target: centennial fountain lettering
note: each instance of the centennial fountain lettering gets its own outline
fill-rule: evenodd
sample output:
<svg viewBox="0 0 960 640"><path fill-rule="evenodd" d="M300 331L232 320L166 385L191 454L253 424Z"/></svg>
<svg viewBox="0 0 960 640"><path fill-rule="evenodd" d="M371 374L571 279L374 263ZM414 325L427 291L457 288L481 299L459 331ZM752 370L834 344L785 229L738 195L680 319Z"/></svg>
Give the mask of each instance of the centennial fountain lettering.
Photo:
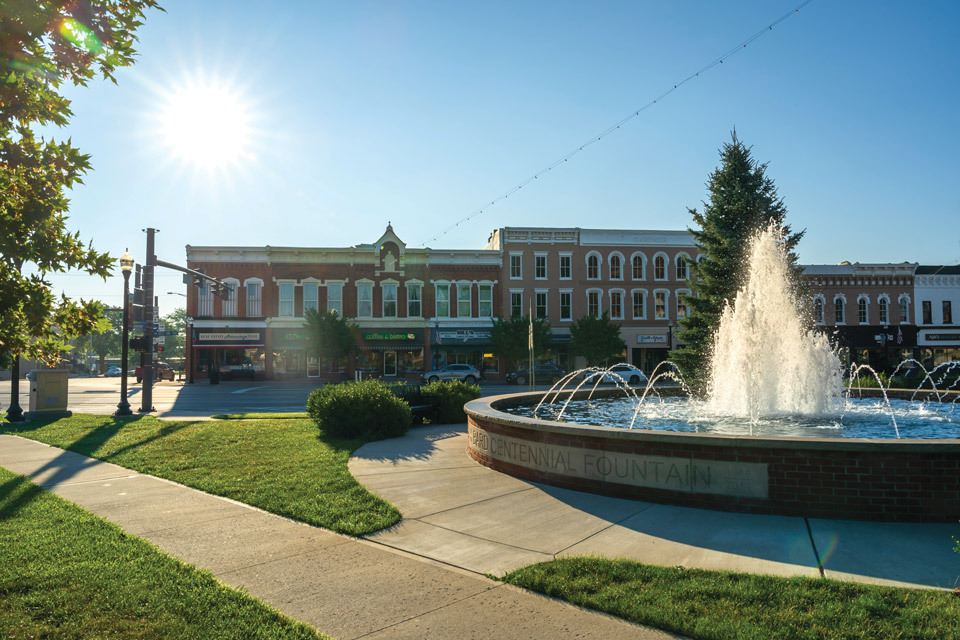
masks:
<svg viewBox="0 0 960 640"><path fill-rule="evenodd" d="M766 498L768 494L767 464L720 461L634 454L530 441L490 432L471 423L468 430L471 449L493 460L529 469L571 477L665 490L756 498Z"/></svg>

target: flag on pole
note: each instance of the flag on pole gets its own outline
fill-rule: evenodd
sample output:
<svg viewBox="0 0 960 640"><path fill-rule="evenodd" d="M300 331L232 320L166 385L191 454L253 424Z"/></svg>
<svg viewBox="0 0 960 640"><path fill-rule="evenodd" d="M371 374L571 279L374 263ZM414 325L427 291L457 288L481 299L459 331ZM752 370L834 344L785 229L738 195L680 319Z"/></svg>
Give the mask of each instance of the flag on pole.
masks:
<svg viewBox="0 0 960 640"><path fill-rule="evenodd" d="M897 340L897 344L902 344L903 342L902 330L901 329L899 325L898 327Z"/></svg>

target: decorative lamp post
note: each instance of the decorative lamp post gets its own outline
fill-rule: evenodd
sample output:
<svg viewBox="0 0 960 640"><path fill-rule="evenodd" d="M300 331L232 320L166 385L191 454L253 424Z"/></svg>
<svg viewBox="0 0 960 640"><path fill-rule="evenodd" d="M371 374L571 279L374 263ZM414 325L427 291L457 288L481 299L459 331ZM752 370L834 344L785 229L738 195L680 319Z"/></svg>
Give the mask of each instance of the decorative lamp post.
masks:
<svg viewBox="0 0 960 640"><path fill-rule="evenodd" d="M121 400L118 404L114 416L133 416L127 397L129 330L129 317L130 313L129 296L129 278L134 266L134 259L126 249L124 254L119 260L124 279L122 347Z"/></svg>

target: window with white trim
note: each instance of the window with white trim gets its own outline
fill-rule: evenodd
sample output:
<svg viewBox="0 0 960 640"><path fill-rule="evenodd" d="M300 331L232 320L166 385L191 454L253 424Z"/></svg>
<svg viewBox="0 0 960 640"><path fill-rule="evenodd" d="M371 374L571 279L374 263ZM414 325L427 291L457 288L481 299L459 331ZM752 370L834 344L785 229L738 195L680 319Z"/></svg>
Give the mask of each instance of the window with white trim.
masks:
<svg viewBox="0 0 960 640"><path fill-rule="evenodd" d="M835 324L845 324L845 306L844 308L845 300L840 297L836 297L834 301L834 305Z"/></svg>
<svg viewBox="0 0 960 640"><path fill-rule="evenodd" d="M858 320L859 324L868 324L868 306L869 302L867 297L861 295L858 299Z"/></svg>
<svg viewBox="0 0 960 640"><path fill-rule="evenodd" d="M613 319L623 319L623 292L620 290L612 290L609 292L610 300L610 317Z"/></svg>
<svg viewBox="0 0 960 640"><path fill-rule="evenodd" d="M814 300L814 319L815 323L820 324L824 324L824 300L821 296L817 296Z"/></svg>
<svg viewBox="0 0 960 640"><path fill-rule="evenodd" d="M679 320L688 317L688 308L685 296L691 293L687 290L680 289L676 291L677 307L676 318Z"/></svg>
<svg viewBox="0 0 960 640"><path fill-rule="evenodd" d="M246 284L246 317L260 317L262 309L261 303L262 299L262 282L256 282L248 281Z"/></svg>
<svg viewBox="0 0 960 640"><path fill-rule="evenodd" d="M450 285L446 283L441 284L435 284L436 301L435 308L435 314L437 317L446 318L450 317Z"/></svg>
<svg viewBox="0 0 960 640"><path fill-rule="evenodd" d="M659 290L655 292L655 319L667 319L667 291Z"/></svg>
<svg viewBox="0 0 960 640"><path fill-rule="evenodd" d="M587 290L587 312L590 317L600 318L601 314L600 305L600 291L596 290Z"/></svg>
<svg viewBox="0 0 960 640"><path fill-rule="evenodd" d="M900 323L906 324L910 322L910 315L909 313L910 299L906 294L899 296L898 301L899 305L900 319Z"/></svg>
<svg viewBox="0 0 960 640"><path fill-rule="evenodd" d="M213 316L213 294L208 281L203 281L203 283L198 289L198 314L200 317Z"/></svg>
<svg viewBox="0 0 960 640"><path fill-rule="evenodd" d="M654 258L654 280L666 280L667 278L666 268L667 260L665 255L659 254Z"/></svg>
<svg viewBox="0 0 960 640"><path fill-rule="evenodd" d="M338 316L343 317L343 285L339 283L327 284L327 312L335 312Z"/></svg>
<svg viewBox="0 0 960 640"><path fill-rule="evenodd" d="M381 285L382 293L382 317L389 318L393 318L397 317L397 284L388 283Z"/></svg>
<svg viewBox="0 0 960 640"><path fill-rule="evenodd" d="M319 307L318 284L309 282L303 284L303 294L304 298L303 305L305 316L308 309L312 309L315 311L319 311Z"/></svg>
<svg viewBox="0 0 960 640"><path fill-rule="evenodd" d="M535 263L535 279L539 280L543 280L547 279L547 253L534 253Z"/></svg>
<svg viewBox="0 0 960 640"><path fill-rule="evenodd" d="M686 281L688 278L688 265L687 261L690 257L685 253L682 252L677 254L675 259L676 269L676 279L680 281Z"/></svg>
<svg viewBox="0 0 960 640"><path fill-rule="evenodd" d="M632 293L632 307L633 319L646 319L645 310L646 291L642 290L634 290Z"/></svg>
<svg viewBox="0 0 960 640"><path fill-rule="evenodd" d="M560 291L560 321L568 321L572 320L572 291Z"/></svg>
<svg viewBox="0 0 960 640"><path fill-rule="evenodd" d="M493 285L489 284L480 284L478 287L478 316L488 318L493 316L493 294Z"/></svg>
<svg viewBox="0 0 960 640"><path fill-rule="evenodd" d="M523 316L523 310L522 291L510 291L510 309L511 317Z"/></svg>
<svg viewBox="0 0 960 640"><path fill-rule="evenodd" d="M572 279L572 254L561 254L559 257L559 276L561 280L568 280Z"/></svg>
<svg viewBox="0 0 960 640"><path fill-rule="evenodd" d="M932 304L930 300L921 301L922 320L921 321L922 324L932 324Z"/></svg>
<svg viewBox="0 0 960 640"><path fill-rule="evenodd" d="M457 313L458 317L469 317L472 315L471 302L471 285L469 284L461 283L456 285L457 293Z"/></svg>
<svg viewBox="0 0 960 640"><path fill-rule="evenodd" d="M422 312L421 301L422 285L418 283L407 284L407 317L421 317Z"/></svg>
<svg viewBox="0 0 960 640"><path fill-rule="evenodd" d="M237 296L239 285L238 281L226 279L225 281L228 292L227 297L221 301L221 315L224 317L236 317L238 313L238 309Z"/></svg>
<svg viewBox="0 0 960 640"><path fill-rule="evenodd" d="M547 318L547 301L548 299L547 292L543 291L535 291L535 314L537 318Z"/></svg>
<svg viewBox="0 0 960 640"><path fill-rule="evenodd" d="M587 278L591 280L598 280L600 277L600 260L599 255L595 253L592 253L587 256Z"/></svg>
<svg viewBox="0 0 960 640"><path fill-rule="evenodd" d="M293 317L294 313L294 284L290 283L279 283L279 306L278 315L281 317Z"/></svg>
<svg viewBox="0 0 960 640"><path fill-rule="evenodd" d="M879 322L881 325L885 325L889 324L889 299L885 296L878 297L878 304Z"/></svg>
<svg viewBox="0 0 960 640"><path fill-rule="evenodd" d="M632 280L645 280L645 256L641 253L636 253L631 257L632 269Z"/></svg>
<svg viewBox="0 0 960 640"><path fill-rule="evenodd" d="M622 259L620 255L616 254L612 254L609 259L610 261L610 280L622 280Z"/></svg>
<svg viewBox="0 0 960 640"><path fill-rule="evenodd" d="M510 279L522 279L522 254L512 254L509 256L510 264Z"/></svg>
<svg viewBox="0 0 960 640"><path fill-rule="evenodd" d="M357 308L357 317L362 318L368 318L373 316L373 287L372 283L357 283L357 290L358 297Z"/></svg>

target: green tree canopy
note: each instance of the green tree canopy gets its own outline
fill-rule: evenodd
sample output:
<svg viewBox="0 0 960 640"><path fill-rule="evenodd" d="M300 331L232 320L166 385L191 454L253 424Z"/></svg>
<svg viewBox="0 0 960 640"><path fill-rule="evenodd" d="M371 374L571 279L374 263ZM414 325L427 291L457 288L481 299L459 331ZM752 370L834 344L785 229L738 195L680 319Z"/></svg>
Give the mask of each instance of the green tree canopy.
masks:
<svg viewBox="0 0 960 640"><path fill-rule="evenodd" d="M69 348L66 339L108 329L100 302L70 300L65 295L56 300L45 274L75 269L106 278L114 262L110 256L82 243L78 233L71 234L66 228L68 201L64 191L73 188L90 168L89 159L68 142L46 140L36 134L41 126L65 126L71 117L70 102L59 93L63 84L85 85L97 75L115 82L114 71L133 62L135 34L147 9L157 7L156 0L4 0L0 5L0 366L9 366L15 355L52 361Z"/></svg>
<svg viewBox="0 0 960 640"><path fill-rule="evenodd" d="M309 336L311 353L330 363L338 363L348 356L356 347L357 342L356 327L334 311L320 313L313 309L308 309L305 314Z"/></svg>
<svg viewBox="0 0 960 640"><path fill-rule="evenodd" d="M186 312L184 308L178 308L167 315L162 317L161 321L165 323L166 331L176 331L177 335L166 336L164 345L163 358L165 360L169 358L183 358L185 354Z"/></svg>
<svg viewBox="0 0 960 640"><path fill-rule="evenodd" d="M570 349L573 355L582 356L586 359L589 366L597 366L601 364L607 364L609 360L619 358L625 352L626 344L620 337L620 325L610 320L608 313L604 312L600 318L589 315L585 315L574 321L571 327L571 340Z"/></svg>
<svg viewBox="0 0 960 640"><path fill-rule="evenodd" d="M767 164L759 164L751 156L751 150L738 139L734 130L731 142L724 144L720 151L721 165L710 174L707 184L709 201L703 203L703 211L688 209L698 227L691 230L698 248L698 261L689 264L691 295L685 296L688 312L687 318L680 319L679 339L685 345L671 354L670 359L679 366L686 382L696 393L705 390L715 334L718 328L721 314L727 304L733 304L745 273L744 264L752 236L772 222L782 227L785 247L794 266L797 258L793 251L804 232L793 234L785 223L786 207L778 194L773 180L765 175Z"/></svg>
<svg viewBox="0 0 960 640"><path fill-rule="evenodd" d="M508 319L494 318L490 336L491 350L499 356L506 358L514 369L525 368L529 357L529 340L530 318L521 316L514 316ZM534 354L543 354L546 349L552 335L550 325L545 318L535 318L533 322Z"/></svg>
<svg viewBox="0 0 960 640"><path fill-rule="evenodd" d="M98 356L98 362L97 373L105 373L104 360L108 355L120 355L122 346L122 310L116 309L105 309L105 316L109 326L102 331L91 333L88 337L91 350Z"/></svg>

